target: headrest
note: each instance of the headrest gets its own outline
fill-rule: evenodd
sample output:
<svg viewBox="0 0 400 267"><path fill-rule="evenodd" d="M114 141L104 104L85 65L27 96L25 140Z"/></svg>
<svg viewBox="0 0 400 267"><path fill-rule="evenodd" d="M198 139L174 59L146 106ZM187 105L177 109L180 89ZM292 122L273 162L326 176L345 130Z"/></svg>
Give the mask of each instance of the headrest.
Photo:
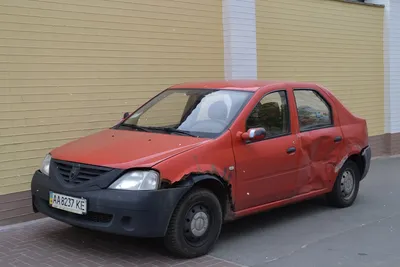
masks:
<svg viewBox="0 0 400 267"><path fill-rule="evenodd" d="M280 111L279 104L276 102L266 102L268 103L264 103L261 108L262 112L266 114L264 115L267 115L267 117L273 117L278 116L280 115Z"/></svg>
<svg viewBox="0 0 400 267"><path fill-rule="evenodd" d="M228 111L227 105L226 105L224 101L220 100L220 101L215 102L209 106L208 115L210 119L215 120L220 120L224 121L227 119Z"/></svg>

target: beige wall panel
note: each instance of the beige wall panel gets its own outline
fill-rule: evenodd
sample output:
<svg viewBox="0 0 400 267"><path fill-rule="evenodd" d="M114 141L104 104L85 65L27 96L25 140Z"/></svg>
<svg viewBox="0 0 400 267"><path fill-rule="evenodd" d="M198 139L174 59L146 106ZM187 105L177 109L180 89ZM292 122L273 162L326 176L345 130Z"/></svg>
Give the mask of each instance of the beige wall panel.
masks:
<svg viewBox="0 0 400 267"><path fill-rule="evenodd" d="M224 49L222 25L222 0L164 0L150 1L128 0L1 0L0 8L0 195L29 189L29 184L33 171L37 169L46 152L69 141L111 126L117 122L125 111L131 111L148 99L172 84L196 80L224 78Z"/></svg>
<svg viewBox="0 0 400 267"><path fill-rule="evenodd" d="M257 29L258 77L262 79L270 79L317 82L326 86L354 113L367 119L370 136L384 134L384 69L383 46L383 22L384 8L376 7L331 0L257 0Z"/></svg>

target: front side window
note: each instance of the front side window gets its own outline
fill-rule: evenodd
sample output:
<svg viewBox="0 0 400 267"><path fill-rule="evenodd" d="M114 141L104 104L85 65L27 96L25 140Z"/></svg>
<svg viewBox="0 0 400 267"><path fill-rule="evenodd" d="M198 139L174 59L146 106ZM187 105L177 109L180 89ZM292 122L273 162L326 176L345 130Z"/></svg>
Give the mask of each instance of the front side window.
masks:
<svg viewBox="0 0 400 267"><path fill-rule="evenodd" d="M282 90L268 94L262 98L253 110L250 115L246 122L246 126L247 130L251 128L264 128L267 133L267 138L271 138L288 134L290 133L290 124L288 104L286 91Z"/></svg>
<svg viewBox="0 0 400 267"><path fill-rule="evenodd" d="M305 89L295 89L294 92L297 109L300 131L306 131L332 126L333 124L331 110L329 105L322 97L319 93L313 90Z"/></svg>
<svg viewBox="0 0 400 267"><path fill-rule="evenodd" d="M130 116L124 123L119 125L118 128L132 129L156 132L160 131L165 132L190 135L208 138L212 138L217 136L227 129L238 114L251 97L253 92L229 90L207 89L182 89L172 90L165 91L154 98Z"/></svg>

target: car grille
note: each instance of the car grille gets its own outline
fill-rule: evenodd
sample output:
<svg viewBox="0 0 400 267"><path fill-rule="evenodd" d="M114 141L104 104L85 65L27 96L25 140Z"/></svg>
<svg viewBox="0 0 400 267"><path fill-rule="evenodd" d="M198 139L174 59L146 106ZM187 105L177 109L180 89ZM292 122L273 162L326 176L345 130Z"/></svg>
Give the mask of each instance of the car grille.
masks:
<svg viewBox="0 0 400 267"><path fill-rule="evenodd" d="M77 185L82 183L87 182L97 177L105 174L111 171L112 169L104 167L95 166L87 165L76 163L61 161L53 161L57 167L57 171L62 178L64 182Z"/></svg>

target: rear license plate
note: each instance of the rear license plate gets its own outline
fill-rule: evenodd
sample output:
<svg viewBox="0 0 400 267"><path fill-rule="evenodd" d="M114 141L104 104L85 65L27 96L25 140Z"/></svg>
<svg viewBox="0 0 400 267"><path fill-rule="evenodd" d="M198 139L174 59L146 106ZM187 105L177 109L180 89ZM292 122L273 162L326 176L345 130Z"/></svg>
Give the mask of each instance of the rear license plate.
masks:
<svg viewBox="0 0 400 267"><path fill-rule="evenodd" d="M51 207L69 212L77 214L83 215L87 213L87 200L83 198L78 198L64 195L56 193L50 191L49 194L49 203Z"/></svg>

